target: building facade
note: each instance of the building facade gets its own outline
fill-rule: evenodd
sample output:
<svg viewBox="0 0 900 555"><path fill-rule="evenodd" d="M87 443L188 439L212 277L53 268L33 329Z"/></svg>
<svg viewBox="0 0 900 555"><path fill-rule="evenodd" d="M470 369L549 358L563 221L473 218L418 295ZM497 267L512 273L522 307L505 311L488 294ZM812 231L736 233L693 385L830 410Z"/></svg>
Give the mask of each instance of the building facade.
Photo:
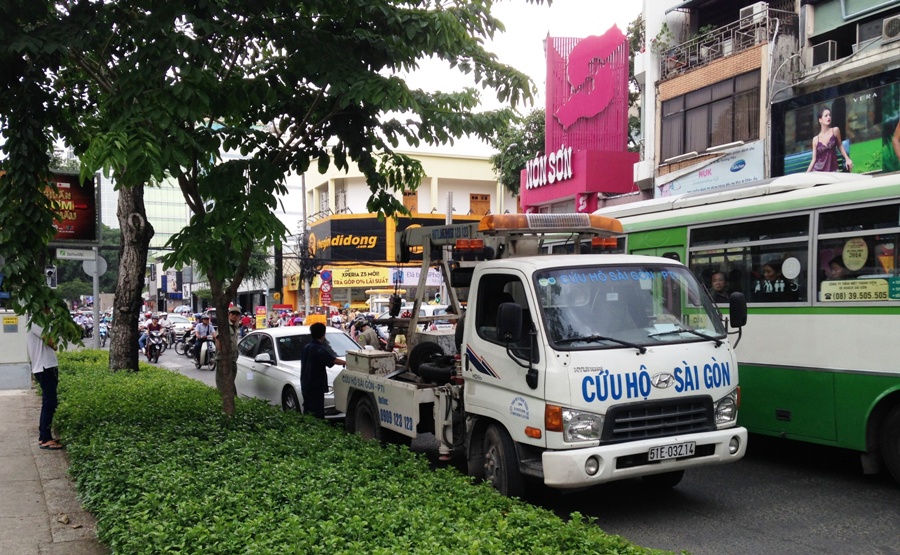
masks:
<svg viewBox="0 0 900 555"><path fill-rule="evenodd" d="M847 164L842 153L837 154L839 171L870 173L900 170L891 142L898 120L900 45L900 1L860 0L775 0L768 2L713 0L644 1L645 46L635 59L635 76L642 87L643 160L634 167L634 180L646 198L713 190L811 169L813 139L823 129L818 116L827 108L832 126L839 128L843 145L853 164Z"/></svg>
<svg viewBox="0 0 900 555"><path fill-rule="evenodd" d="M294 309L302 308L306 301L300 274L304 256L310 258L320 271L309 290L311 306L351 307L364 310L372 309L370 302L395 290L404 290L409 298L419 283L420 269L417 264L401 265L396 263L395 233L411 227L475 221L485 215L517 211L516 200L499 182L487 156L469 156L416 152L406 152L422 164L425 176L416 191L394 192L412 215L380 220L368 211L367 205L371 192L361 172L355 167L345 171L332 168L323 175L312 171L302 176L291 176L290 183L305 190L307 232L304 240L302 226L283 250L283 280L278 299L269 304ZM440 275L435 270L425 277L430 299L440 295Z"/></svg>

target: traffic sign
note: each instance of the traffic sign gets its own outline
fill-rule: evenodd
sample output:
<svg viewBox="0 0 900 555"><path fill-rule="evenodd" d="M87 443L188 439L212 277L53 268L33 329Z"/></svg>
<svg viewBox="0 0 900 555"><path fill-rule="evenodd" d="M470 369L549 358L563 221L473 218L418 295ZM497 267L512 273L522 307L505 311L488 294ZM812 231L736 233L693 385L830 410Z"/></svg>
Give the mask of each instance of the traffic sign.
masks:
<svg viewBox="0 0 900 555"><path fill-rule="evenodd" d="M56 257L59 259L76 260L94 260L95 255L93 250L85 249L57 248L57 253Z"/></svg>
<svg viewBox="0 0 900 555"><path fill-rule="evenodd" d="M84 261L82 266L84 271L87 275L92 276L96 273L98 276L104 274L107 270L107 261L101 256L97 256L96 263L94 259Z"/></svg>

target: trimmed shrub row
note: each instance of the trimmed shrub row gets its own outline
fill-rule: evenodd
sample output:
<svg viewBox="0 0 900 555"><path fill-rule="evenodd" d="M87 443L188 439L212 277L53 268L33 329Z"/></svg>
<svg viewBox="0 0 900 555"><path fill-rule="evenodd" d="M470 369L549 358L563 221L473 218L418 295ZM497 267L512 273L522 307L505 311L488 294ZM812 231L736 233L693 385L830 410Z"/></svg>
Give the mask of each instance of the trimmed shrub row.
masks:
<svg viewBox="0 0 900 555"><path fill-rule="evenodd" d="M223 416L218 391L165 369L147 366L137 373L108 371L105 352L87 350L61 354L60 405L55 421L69 452L72 473L83 505L97 518L99 539L116 553L133 554L179 553L186 554L391 554L400 553L447 554L620 554L661 553L632 545L619 536L610 536L576 513L568 522L543 509L498 494L486 484L475 484L454 469L430 470L427 459L404 448L364 441L321 421L282 411L258 401L239 401L234 418Z"/></svg>

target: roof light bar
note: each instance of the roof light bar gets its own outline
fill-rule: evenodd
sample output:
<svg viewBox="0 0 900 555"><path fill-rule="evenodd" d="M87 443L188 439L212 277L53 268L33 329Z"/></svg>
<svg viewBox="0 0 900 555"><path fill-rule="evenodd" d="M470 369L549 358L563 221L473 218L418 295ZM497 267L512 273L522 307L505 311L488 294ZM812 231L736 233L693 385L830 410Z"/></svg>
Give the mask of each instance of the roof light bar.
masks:
<svg viewBox="0 0 900 555"><path fill-rule="evenodd" d="M479 224L478 232L487 233L513 232L528 233L556 233L570 231L592 232L600 234L619 233L624 232L621 223L616 219L597 215L581 213L571 214L515 214L489 215L484 217Z"/></svg>

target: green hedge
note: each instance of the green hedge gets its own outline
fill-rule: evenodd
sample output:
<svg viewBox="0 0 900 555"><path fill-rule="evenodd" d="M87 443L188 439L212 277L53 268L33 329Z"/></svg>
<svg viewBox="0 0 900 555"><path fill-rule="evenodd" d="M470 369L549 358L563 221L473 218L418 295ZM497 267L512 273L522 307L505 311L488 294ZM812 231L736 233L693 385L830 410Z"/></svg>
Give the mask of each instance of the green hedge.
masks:
<svg viewBox="0 0 900 555"><path fill-rule="evenodd" d="M566 522L550 512L500 495L483 483L476 485L453 469L431 471L426 458L402 448L363 441L321 421L281 411L257 401L238 401L235 418L223 416L218 391L165 369L147 366L137 373L107 371L106 353L88 350L61 354L60 404L55 423L68 450L81 503L98 519L98 538L116 553L251 554L393 554L397 553L450 554L588 554L659 553L632 545L620 537L606 535L594 524L577 514Z"/></svg>

